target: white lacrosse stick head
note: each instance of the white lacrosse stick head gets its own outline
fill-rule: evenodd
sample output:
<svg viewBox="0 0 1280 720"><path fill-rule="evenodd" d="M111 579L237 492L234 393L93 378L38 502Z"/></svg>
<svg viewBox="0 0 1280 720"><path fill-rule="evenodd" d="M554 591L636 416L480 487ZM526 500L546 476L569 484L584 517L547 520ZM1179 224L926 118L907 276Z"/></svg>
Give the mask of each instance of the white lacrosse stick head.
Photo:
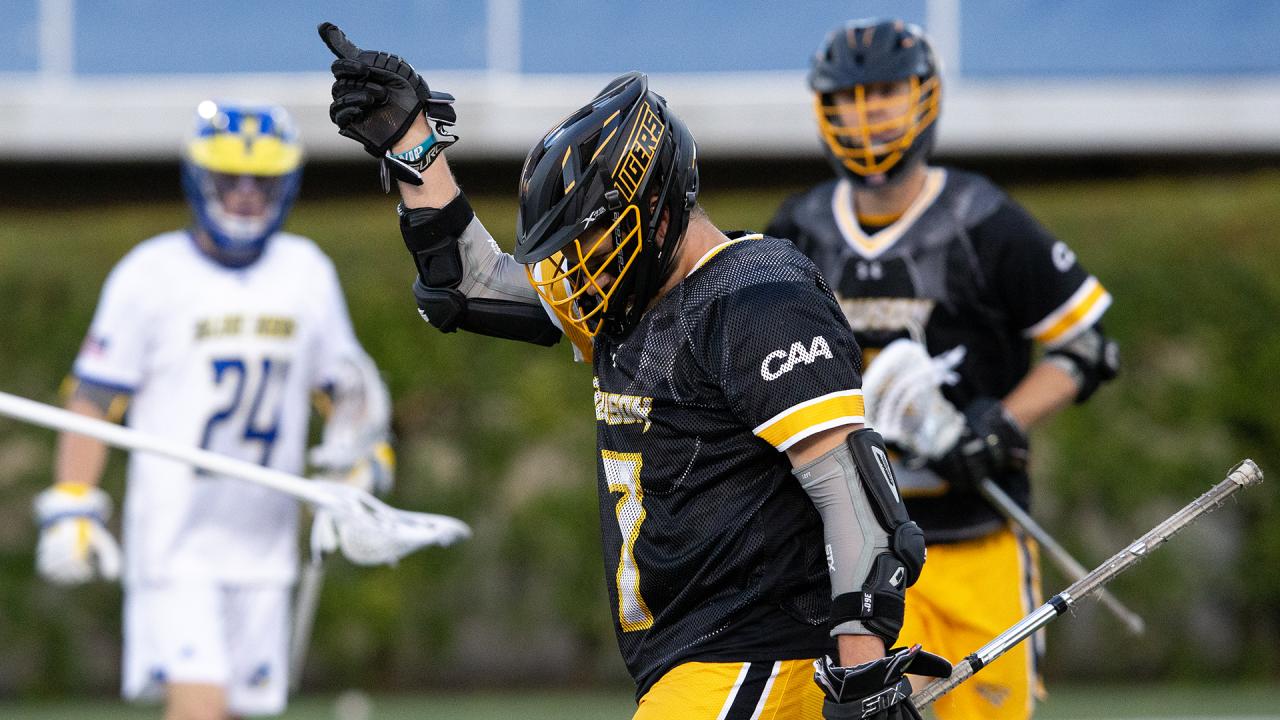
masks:
<svg viewBox="0 0 1280 720"><path fill-rule="evenodd" d="M935 460L946 454L957 442L965 426L964 416L942 395L942 387L955 381L954 369L963 360L964 348L960 347L936 358L931 357L923 344L904 338L890 343L874 358L863 378L863 390L867 424L880 433L887 443L893 443L917 455Z"/></svg>
<svg viewBox="0 0 1280 720"><path fill-rule="evenodd" d="M468 524L449 516L401 510L387 505L366 492L342 483L320 480L313 483L321 496L315 504L333 517L338 537L338 545L344 556L353 563L361 565L394 564L401 558L421 548L431 546L447 546L472 536Z"/></svg>

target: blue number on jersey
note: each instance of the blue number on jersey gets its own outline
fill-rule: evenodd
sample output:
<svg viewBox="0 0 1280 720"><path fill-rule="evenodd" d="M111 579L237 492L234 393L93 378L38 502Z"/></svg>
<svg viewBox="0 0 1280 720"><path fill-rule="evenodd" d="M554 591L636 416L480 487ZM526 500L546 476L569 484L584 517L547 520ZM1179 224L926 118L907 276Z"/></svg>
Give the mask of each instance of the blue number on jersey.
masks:
<svg viewBox="0 0 1280 720"><path fill-rule="evenodd" d="M281 410L278 397L271 398L278 405L270 411L269 427L261 428L256 426L265 399L276 394L267 389L274 381L283 383L288 363L275 363L269 358L262 358L262 369L247 416L242 434L244 441L257 441L263 445L259 465L267 465L278 433ZM213 360L212 364L214 384L220 386L227 377L234 376L234 387L227 405L210 416L205 426L200 448L209 449L215 427L232 419L235 415L245 394L248 372L245 362L239 358L222 358Z"/></svg>

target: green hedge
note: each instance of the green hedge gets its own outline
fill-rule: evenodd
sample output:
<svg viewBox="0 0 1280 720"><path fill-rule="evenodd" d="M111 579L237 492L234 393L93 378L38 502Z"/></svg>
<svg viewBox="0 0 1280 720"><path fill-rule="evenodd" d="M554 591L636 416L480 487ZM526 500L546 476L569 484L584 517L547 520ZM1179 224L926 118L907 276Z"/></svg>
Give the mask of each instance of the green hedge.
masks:
<svg viewBox="0 0 1280 720"><path fill-rule="evenodd" d="M392 569L358 569L332 562L306 676L311 687L413 688L498 682L557 683L616 681L625 677L609 625L597 529L589 369L571 364L567 347L543 349L432 331L419 320L408 291L412 273L396 230L392 200L381 196L299 203L288 229L314 237L338 264L358 333L389 379L401 460L395 504L458 515L473 524L477 537L460 548L419 553ZM1117 299L1106 321L1124 349L1124 374L1087 405L1064 414L1036 438L1037 516L1088 564L1111 554L1220 477L1235 460L1248 454L1268 470L1280 455L1280 335L1273 326L1280 313L1280 241L1271 223L1280 213L1280 174L1071 183L1014 188L1014 194L1073 247ZM1272 490L1266 486L1207 519L1117 584L1116 592L1149 619L1149 636L1135 643L1106 615L1088 607L1050 631L1050 678L1280 676L1280 525ZM73 359L108 269L137 241L186 222L182 205L168 203L38 210L0 209L0 389L51 402ZM0 695L112 690L118 679L119 590L101 586L67 591L34 580L29 500L49 478L53 434L0 419ZM709 191L703 198L712 218L725 227L762 227L788 188L771 191ZM473 202L497 238L510 238L515 214L510 201L478 196ZM120 498L123 464L117 456L110 465L106 487ZM1066 584L1046 568L1047 590Z"/></svg>

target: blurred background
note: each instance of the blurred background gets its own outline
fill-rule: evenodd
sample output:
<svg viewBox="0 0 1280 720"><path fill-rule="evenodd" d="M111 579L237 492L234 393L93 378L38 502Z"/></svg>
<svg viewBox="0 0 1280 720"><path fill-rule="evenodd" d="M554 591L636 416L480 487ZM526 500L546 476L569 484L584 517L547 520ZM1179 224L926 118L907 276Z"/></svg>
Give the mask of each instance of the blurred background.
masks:
<svg viewBox="0 0 1280 720"><path fill-rule="evenodd" d="M360 569L332 562L304 678L304 695L329 698L344 690L339 710L444 717L512 714L502 690L542 698L550 717L629 716L632 693L610 627L597 525L590 372L571 363L568 347L544 349L433 331L419 320L409 290L413 272L397 232L393 197L379 193L376 167L357 145L338 136L327 118L330 55L314 33L320 20L336 22L359 44L404 55L432 85L457 95L460 143L448 152L460 181L498 242L510 248L518 164L531 142L620 71L644 69L700 141L705 207L724 228L762 228L784 197L828 176L804 78L810 54L830 27L851 17L898 16L925 26L942 60L944 84L937 161L989 174L1073 248L1116 298L1106 323L1123 348L1123 374L1086 405L1068 411L1034 436L1035 515L1089 567L1103 560L1218 480L1242 456L1276 472L1280 458L1280 3L1269 0L888 0L859 2L666 0L623 2L236 0L194 5L153 0L3 0L0 14L0 390L54 403L90 320L103 278L134 243L188 222L178 180L178 150L197 101L210 97L270 100L288 106L300 124L309 158L301 198L285 228L315 239L337 262L358 334L387 377L394 400L401 470L393 504L460 516L476 529L465 546L411 555L395 569ZM1280 715L1280 509L1266 484L1202 521L1116 584L1113 591L1148 620L1147 636L1135 640L1091 604L1050 627L1045 670L1051 695L1043 717ZM112 700L119 681L120 593L118 587L54 588L34 579L30 500L50 479L54 434L0 418L0 717L131 717ZM297 705L291 717L331 717L327 699ZM116 454L104 486L120 499L124 464ZM1047 593L1069 583L1046 566Z"/></svg>

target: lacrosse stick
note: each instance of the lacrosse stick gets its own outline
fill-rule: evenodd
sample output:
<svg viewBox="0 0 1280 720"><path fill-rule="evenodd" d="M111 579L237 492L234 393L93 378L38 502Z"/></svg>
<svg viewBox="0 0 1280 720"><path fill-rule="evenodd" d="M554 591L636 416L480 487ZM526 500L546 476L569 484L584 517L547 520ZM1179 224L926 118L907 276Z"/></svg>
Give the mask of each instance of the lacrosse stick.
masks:
<svg viewBox="0 0 1280 720"><path fill-rule="evenodd" d="M1242 488L1258 484L1263 480L1263 473L1252 460L1245 459L1230 471L1226 478L1105 562L954 666L950 678L933 681L910 698L917 708L923 708L965 681L983 668L1105 585L1152 553L1175 534L1218 507L1231 495Z"/></svg>
<svg viewBox="0 0 1280 720"><path fill-rule="evenodd" d="M930 357L922 344L904 338L893 342L881 352L864 377L864 398L867 404L868 423L880 433L886 442L894 443L923 457L937 459L959 440L965 426L965 417L941 394L941 387L956 382L955 369L964 358L963 345L935 358ZM1045 549L1049 559L1068 580L1077 581L1087 574L1086 568L1078 561L989 477L977 483L977 490L1004 517L1036 540ZM1145 621L1107 590L1100 590L1100 602L1134 635L1143 634Z"/></svg>
<svg viewBox="0 0 1280 720"><path fill-rule="evenodd" d="M290 641L289 670L289 690L294 693L299 689L304 665L324 580L325 570L325 557L314 555L301 569L293 616L293 626Z"/></svg>
<svg viewBox="0 0 1280 720"><path fill-rule="evenodd" d="M979 492L986 499L1004 516L1032 537L1047 554L1056 567L1071 581L1078 581L1087 576L1088 570L1077 560L990 478L984 478L978 485ZM1128 608L1107 589L1099 589L1098 599L1126 628L1133 635L1142 635L1145 630L1145 622L1140 616Z"/></svg>
<svg viewBox="0 0 1280 720"><path fill-rule="evenodd" d="M448 516L399 510L382 502L363 490L337 482L305 479L287 473L193 447L185 446L166 439L6 393L0 392L0 414L47 428L89 436L116 447L155 454L215 473L254 483L295 497L332 514L339 529L341 551L352 563L364 565L391 564L420 548L436 545L446 546L470 536L470 529L464 522Z"/></svg>

